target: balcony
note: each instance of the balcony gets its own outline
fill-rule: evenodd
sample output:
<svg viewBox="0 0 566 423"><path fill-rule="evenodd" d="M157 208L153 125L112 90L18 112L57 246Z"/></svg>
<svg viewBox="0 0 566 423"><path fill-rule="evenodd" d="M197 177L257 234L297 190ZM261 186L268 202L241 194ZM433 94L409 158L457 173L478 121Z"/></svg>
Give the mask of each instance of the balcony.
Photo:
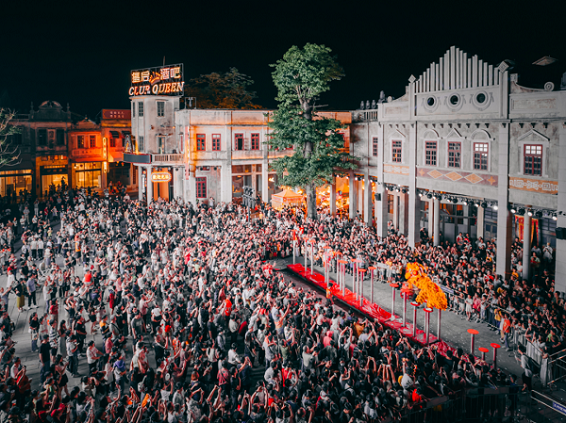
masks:
<svg viewBox="0 0 566 423"><path fill-rule="evenodd" d="M152 154L151 160L152 164L165 166L172 165L179 165L183 164L183 154Z"/></svg>

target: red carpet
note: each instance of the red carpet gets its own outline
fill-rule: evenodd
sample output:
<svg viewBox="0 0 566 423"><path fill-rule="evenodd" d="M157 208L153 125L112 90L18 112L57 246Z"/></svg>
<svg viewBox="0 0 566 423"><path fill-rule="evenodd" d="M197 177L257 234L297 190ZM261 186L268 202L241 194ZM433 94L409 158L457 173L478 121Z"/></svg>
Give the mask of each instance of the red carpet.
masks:
<svg viewBox="0 0 566 423"><path fill-rule="evenodd" d="M425 345L426 334L423 330L417 329L417 333L415 337L412 336L413 328L412 324L407 322L407 327L402 328L402 316L397 316L397 320L391 320L391 313L384 310L378 305L364 298L363 306L360 306L360 301L356 299L354 293L347 289L345 293L341 292L338 285L335 281L331 280L331 290L332 296L343 302L367 316L375 318L384 326L399 331L408 338L422 345ZM287 268L307 281L325 290L327 288L323 275L315 271L312 274L309 268L305 271L303 264L288 264ZM444 341L440 341L433 335L429 333L429 344L434 343L436 348L444 355L448 349L455 350L455 349L447 345ZM407 320L412 317L412 306L407 306Z"/></svg>

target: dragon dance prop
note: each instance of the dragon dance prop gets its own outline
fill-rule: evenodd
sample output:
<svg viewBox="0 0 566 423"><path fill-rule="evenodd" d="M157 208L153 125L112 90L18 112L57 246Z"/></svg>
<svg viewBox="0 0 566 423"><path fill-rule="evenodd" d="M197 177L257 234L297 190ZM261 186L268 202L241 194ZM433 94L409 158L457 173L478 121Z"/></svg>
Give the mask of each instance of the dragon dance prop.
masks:
<svg viewBox="0 0 566 423"><path fill-rule="evenodd" d="M435 284L427 274L425 269L421 264L415 263L410 263L406 265L405 277L407 280L406 284L407 284L409 288L415 287L420 290L415 302L422 304L424 303L429 307L435 308L439 310L446 310L447 306L447 299L445 294L436 283Z"/></svg>

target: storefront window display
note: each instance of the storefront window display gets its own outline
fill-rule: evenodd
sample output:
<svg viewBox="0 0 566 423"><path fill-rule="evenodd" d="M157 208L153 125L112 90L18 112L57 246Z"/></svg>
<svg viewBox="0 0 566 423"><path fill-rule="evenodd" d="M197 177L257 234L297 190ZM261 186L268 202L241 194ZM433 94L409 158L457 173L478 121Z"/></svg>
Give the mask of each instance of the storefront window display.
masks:
<svg viewBox="0 0 566 423"><path fill-rule="evenodd" d="M76 188L101 188L102 184L101 183L101 162L91 162L87 163L78 163L74 164L75 178L76 184Z"/></svg>

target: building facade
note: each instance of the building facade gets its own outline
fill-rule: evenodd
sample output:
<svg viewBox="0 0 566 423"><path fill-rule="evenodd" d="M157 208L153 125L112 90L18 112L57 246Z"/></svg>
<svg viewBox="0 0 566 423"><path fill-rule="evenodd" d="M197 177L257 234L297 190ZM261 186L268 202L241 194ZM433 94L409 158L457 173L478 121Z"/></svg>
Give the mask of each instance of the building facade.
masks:
<svg viewBox="0 0 566 423"><path fill-rule="evenodd" d="M124 186L128 191L137 191L137 168L131 164L123 162L123 156L130 134L131 117L130 110L110 109L102 109L100 123L95 122L87 118L81 120L70 126L69 131L69 158L71 187L75 189L89 189L97 191L108 189L112 192Z"/></svg>
<svg viewBox="0 0 566 423"><path fill-rule="evenodd" d="M20 163L14 166L5 167L0 173L0 194L3 196L26 193L42 196L52 188L56 188L63 183L68 185L69 173L67 149L68 141L67 132L72 123L72 115L68 105L66 110L58 103L54 101L45 101L35 110L32 104L29 114L18 114L11 123L20 129L20 133L16 135L14 142L20 146Z"/></svg>
<svg viewBox="0 0 566 423"><path fill-rule="evenodd" d="M566 225L566 90L555 90L553 83L547 83L543 90L519 86L517 74L510 74L506 61L495 67L456 48L452 47L418 77L411 76L404 96L396 100L390 99L352 113L350 153L362 158L362 166L351 174L350 217L360 213L367 222L375 221L380 235L386 235L388 222L407 236L411 246L420 243L420 228L425 229L437 245L442 238L454 240L458 233L469 233L472 238L497 239L497 274L508 274L510 269L510 246L515 237L523 238L525 244L523 261L525 276L530 273L530 245L550 242L556 249L556 281L558 290L566 291L566 244L562 230ZM360 183L373 189L360 189Z"/></svg>

